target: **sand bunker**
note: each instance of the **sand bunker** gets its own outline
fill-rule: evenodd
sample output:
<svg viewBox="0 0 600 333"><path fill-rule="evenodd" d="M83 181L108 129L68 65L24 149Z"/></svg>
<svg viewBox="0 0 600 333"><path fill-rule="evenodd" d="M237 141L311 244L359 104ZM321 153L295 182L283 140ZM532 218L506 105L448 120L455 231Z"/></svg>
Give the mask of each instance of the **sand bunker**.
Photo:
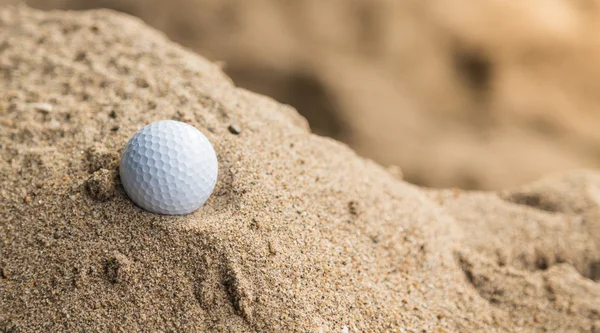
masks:
<svg viewBox="0 0 600 333"><path fill-rule="evenodd" d="M600 331L600 222L600 175L589 171L560 175L516 190L499 193L425 190L405 183L373 162L361 158L341 143L310 134L306 121L290 108L236 87L218 66L174 44L139 21L110 11L44 13L23 7L7 7L0 12L0 332L132 332L136 331L317 332L391 332ZM186 121L203 131L215 146L220 164L220 177L213 196L202 210L185 217L158 216L139 209L124 194L117 176L118 155L130 136L144 124L161 119Z"/></svg>

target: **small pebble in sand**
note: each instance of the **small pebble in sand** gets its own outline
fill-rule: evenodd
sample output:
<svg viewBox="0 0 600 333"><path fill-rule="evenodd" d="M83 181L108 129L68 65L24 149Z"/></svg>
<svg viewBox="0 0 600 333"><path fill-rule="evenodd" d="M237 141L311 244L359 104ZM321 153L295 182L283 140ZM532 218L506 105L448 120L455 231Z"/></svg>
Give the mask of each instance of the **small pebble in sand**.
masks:
<svg viewBox="0 0 600 333"><path fill-rule="evenodd" d="M53 108L53 107L51 104L47 103L34 103L30 105L36 110L44 113L48 113L52 112Z"/></svg>
<svg viewBox="0 0 600 333"><path fill-rule="evenodd" d="M8 127L12 127L14 125L14 121L10 119L5 119L0 122L1 124L6 126Z"/></svg>
<svg viewBox="0 0 600 333"><path fill-rule="evenodd" d="M230 124L228 128L229 132L235 135L239 135L241 132L242 131L239 125L235 123L231 124Z"/></svg>

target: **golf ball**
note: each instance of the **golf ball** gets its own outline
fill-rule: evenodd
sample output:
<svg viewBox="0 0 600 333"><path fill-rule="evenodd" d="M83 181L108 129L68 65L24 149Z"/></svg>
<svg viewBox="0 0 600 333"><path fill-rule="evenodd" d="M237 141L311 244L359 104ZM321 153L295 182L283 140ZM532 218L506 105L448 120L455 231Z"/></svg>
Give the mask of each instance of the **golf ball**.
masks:
<svg viewBox="0 0 600 333"><path fill-rule="evenodd" d="M120 166L120 176L123 187L133 202L144 209L154 213L173 215L182 215L191 213L201 207L211 195L216 183L218 172L218 164L216 154L209 140L197 129L189 124L170 120L165 120L149 124L136 133L128 142L121 157Z"/></svg>

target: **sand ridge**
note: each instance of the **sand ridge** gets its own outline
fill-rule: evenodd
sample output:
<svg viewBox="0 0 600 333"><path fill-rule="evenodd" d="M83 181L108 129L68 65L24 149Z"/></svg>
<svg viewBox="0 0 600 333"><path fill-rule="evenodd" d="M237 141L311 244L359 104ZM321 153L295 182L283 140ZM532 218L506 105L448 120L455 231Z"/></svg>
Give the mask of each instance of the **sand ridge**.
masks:
<svg viewBox="0 0 600 333"><path fill-rule="evenodd" d="M578 173L548 180L549 188L541 185L504 194L425 190L399 180L377 164L361 158L343 144L310 134L306 121L291 108L239 88L216 65L171 42L136 19L110 11L70 12L42 12L19 6L0 10L0 225L0 329L11 332L65 331L308 332L340 332L344 326L351 332L414 332L596 331L600 329L600 288L596 268L599 261L597 173ZM191 123L206 134L218 153L220 177L213 196L202 210L185 217L158 216L137 208L125 195L116 176L119 154L129 137L145 124L161 119L173 119ZM522 205L519 195L538 198L538 203L554 202L555 212ZM529 225L536 227L511 244L512 234ZM555 257L549 256L555 245L562 242L579 245L559 247ZM496 254L501 246L508 252ZM543 257L545 265L535 264Z"/></svg>

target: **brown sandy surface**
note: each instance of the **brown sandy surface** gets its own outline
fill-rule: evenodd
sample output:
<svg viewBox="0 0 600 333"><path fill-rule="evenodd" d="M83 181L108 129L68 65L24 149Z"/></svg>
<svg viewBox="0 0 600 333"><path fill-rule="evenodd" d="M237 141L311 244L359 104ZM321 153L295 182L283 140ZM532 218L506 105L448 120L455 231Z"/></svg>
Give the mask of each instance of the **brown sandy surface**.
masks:
<svg viewBox="0 0 600 333"><path fill-rule="evenodd" d="M250 0L25 0L30 4L45 8L79 9L109 7L138 16L173 39L212 59L226 62L225 71L241 86L295 106L317 132L346 142L361 155L371 158L384 165L399 165L407 181L427 186L498 190L535 180L545 174L585 167L600 167L600 120L598 92L600 88L599 40L600 4L594 0L536 0L507 2L502 0L414 1L406 0Z"/></svg>
<svg viewBox="0 0 600 333"><path fill-rule="evenodd" d="M0 332L133 332L137 331L314 332L341 332L345 325L351 332L600 332L600 175L587 171L555 176L519 189L498 193L424 190L404 182L374 163L361 158L341 143L310 134L305 120L291 108L239 88L216 65L176 45L137 20L112 12L41 12L22 7L7 7L0 11ZM139 209L123 193L116 175L119 153L130 136L145 124L164 118L185 121L202 130L215 146L221 168L216 191L204 208L186 217L158 216ZM242 131L236 136L227 129L234 124Z"/></svg>

